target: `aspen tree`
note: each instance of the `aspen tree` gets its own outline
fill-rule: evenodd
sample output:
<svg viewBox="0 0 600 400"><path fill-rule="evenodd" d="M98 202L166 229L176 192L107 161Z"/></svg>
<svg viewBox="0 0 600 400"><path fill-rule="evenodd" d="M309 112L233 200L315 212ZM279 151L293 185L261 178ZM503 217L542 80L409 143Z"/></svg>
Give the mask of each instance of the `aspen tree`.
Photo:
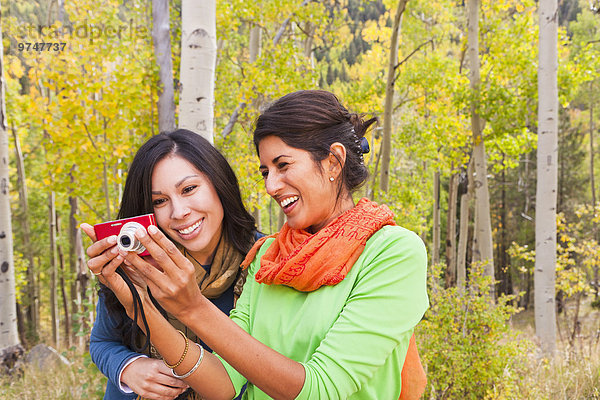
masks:
<svg viewBox="0 0 600 400"><path fill-rule="evenodd" d="M535 302L535 316L536 334L540 340L542 354L551 356L556 349L555 277L557 237L556 210L557 195L558 121L558 88L557 81L558 59L557 49L558 33L558 9L557 0L541 0L539 4L539 52L538 75L538 138L537 161L536 215L535 222L536 252L534 278Z"/></svg>

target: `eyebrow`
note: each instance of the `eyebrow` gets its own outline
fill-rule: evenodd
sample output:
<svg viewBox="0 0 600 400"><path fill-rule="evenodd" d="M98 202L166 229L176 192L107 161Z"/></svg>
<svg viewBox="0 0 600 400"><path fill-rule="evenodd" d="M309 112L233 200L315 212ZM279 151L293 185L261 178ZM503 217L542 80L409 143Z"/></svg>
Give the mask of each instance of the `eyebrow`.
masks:
<svg viewBox="0 0 600 400"><path fill-rule="evenodd" d="M280 155L276 157L272 160L272 163L277 163L278 160L283 157L291 157L291 156L283 154L284 155ZM263 168L267 168L266 167L265 165L261 165L260 164L259 169Z"/></svg>
<svg viewBox="0 0 600 400"><path fill-rule="evenodd" d="M182 185L186 180L192 178L200 176L197 174L192 174L194 175L190 175L183 178L177 182L174 185L176 188ZM154 196L154 194L158 195L163 193L159 191L153 191L151 192Z"/></svg>

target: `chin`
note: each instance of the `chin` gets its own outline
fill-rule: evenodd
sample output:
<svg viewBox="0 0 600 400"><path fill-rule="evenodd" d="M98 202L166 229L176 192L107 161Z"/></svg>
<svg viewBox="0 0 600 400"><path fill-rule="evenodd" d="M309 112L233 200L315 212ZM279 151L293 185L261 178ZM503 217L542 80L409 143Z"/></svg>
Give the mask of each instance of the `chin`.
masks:
<svg viewBox="0 0 600 400"><path fill-rule="evenodd" d="M205 252L208 245L207 243L194 243L196 244L191 244L187 247L186 247L188 251L195 252Z"/></svg>

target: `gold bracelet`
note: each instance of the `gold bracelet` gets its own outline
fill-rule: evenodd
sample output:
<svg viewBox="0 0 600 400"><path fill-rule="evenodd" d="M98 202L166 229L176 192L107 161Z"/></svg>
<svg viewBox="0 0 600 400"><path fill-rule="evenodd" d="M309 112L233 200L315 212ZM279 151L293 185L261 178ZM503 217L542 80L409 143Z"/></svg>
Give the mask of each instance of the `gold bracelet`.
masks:
<svg viewBox="0 0 600 400"><path fill-rule="evenodd" d="M173 365L169 365L165 359L163 358L164 363L168 368L173 369L179 366L183 361L184 360L189 348L189 341L183 332L179 330L177 330L183 337L185 341L185 348L181 357L177 363Z"/></svg>

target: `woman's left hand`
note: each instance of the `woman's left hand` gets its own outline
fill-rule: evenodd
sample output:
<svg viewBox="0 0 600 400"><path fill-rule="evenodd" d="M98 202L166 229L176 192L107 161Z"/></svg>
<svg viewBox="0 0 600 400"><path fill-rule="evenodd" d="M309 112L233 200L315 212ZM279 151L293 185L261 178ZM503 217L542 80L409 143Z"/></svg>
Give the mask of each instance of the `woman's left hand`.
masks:
<svg viewBox="0 0 600 400"><path fill-rule="evenodd" d="M150 226L147 231L141 227L136 231L135 235L146 248L154 260L152 264L132 252L120 252L126 261L142 276L153 295L165 310L177 317L189 310L202 298L201 292L195 279L195 270L193 265L161 231L156 226Z"/></svg>

